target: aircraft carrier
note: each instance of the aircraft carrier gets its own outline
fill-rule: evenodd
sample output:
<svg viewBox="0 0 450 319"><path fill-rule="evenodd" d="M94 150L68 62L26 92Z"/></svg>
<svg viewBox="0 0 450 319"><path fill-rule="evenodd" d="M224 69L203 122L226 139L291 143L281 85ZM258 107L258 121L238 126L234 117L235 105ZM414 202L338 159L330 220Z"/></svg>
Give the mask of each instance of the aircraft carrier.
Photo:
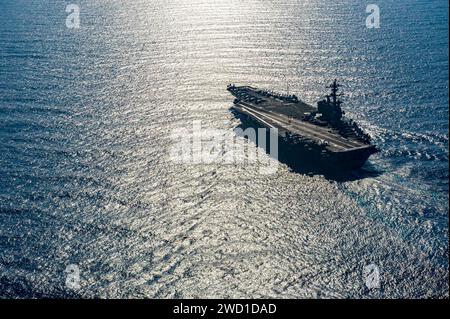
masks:
<svg viewBox="0 0 450 319"><path fill-rule="evenodd" d="M361 167L373 153L377 152L376 146L371 144L371 138L352 120L344 117L338 92L340 86L335 79L332 84L326 88L331 88L331 93L317 103L317 108L303 102L295 95L281 94L248 86L236 86L231 84L226 88L235 98L232 109L257 126L277 129L283 145L287 148L290 155L306 157L319 165L333 169L337 171L355 169Z"/></svg>

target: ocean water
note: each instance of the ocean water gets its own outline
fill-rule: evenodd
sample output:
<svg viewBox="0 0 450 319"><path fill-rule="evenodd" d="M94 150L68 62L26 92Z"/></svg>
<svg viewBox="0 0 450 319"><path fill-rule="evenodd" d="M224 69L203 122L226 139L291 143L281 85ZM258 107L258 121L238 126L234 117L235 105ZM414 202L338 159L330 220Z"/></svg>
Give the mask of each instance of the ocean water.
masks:
<svg viewBox="0 0 450 319"><path fill-rule="evenodd" d="M80 8L80 29L66 28L66 0L0 1L0 297L41 297L192 298L211 297L338 298L420 298L449 296L448 86L448 2L444 0L379 0L381 28L366 29L364 1L287 0L159 0L153 1L73 0ZM185 165L170 161L171 132L199 121L205 127L230 132L240 123L229 111L233 99L226 90L227 83L246 84L285 92L288 82L290 91L312 105L326 93L325 84L338 77L345 93L343 109L369 133L382 152L372 156L362 171L353 172L350 180L338 181L321 176L294 172L282 163L274 174L261 174L257 164L225 165L221 164ZM369 289L362 270L371 263L379 269L379 287Z"/></svg>

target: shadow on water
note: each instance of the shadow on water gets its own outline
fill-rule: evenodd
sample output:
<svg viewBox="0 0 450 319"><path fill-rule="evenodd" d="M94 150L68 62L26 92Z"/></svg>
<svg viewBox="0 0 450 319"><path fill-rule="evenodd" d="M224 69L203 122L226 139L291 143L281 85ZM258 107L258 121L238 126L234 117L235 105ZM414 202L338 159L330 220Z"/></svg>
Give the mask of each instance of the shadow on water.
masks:
<svg viewBox="0 0 450 319"><path fill-rule="evenodd" d="M280 137L278 140L278 161L288 166L292 172L312 176L317 175L321 175L330 181L343 182L353 181L373 177L379 176L382 172L379 171L368 162L361 168L349 171L347 170L340 170L339 167L334 168L321 165L317 158L306 151L297 149L293 150L291 146ZM267 154L271 156L270 151L270 139L269 134L266 130L265 136L259 136L258 128L263 128L260 124L250 118L231 109L232 114L241 121L241 124L236 127L235 130L240 129L244 131L249 128L255 129L256 140L251 139L256 145L264 149ZM265 145L259 145L258 141L266 140ZM248 136L244 136L245 138L249 138Z"/></svg>

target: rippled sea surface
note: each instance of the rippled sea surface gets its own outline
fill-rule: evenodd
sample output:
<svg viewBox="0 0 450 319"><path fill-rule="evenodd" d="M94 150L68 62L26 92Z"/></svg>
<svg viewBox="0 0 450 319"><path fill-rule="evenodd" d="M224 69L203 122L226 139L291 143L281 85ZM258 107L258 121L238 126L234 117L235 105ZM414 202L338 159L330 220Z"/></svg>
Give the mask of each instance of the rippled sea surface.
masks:
<svg viewBox="0 0 450 319"><path fill-rule="evenodd" d="M209 297L349 298L449 297L448 212L449 187L448 180L448 2L444 0L419 0L377 1L381 11L381 29L366 29L365 3L358 1L239 0L77 1L82 12L80 29L66 28L66 1L0 1L0 297L87 297L176 298ZM291 91L312 105L326 93L325 85L336 77L344 84L346 114L362 125L382 151L371 157L364 169L372 174L355 173L348 181L334 181L319 175L300 175L282 164L274 175L262 175L256 165L180 165L170 161L171 131L200 120L203 127L231 131L240 123L229 111L233 98L225 91L228 83L244 84L284 91L288 82ZM362 269L371 263L379 267L381 288L367 289ZM66 265L74 264L80 269L80 289L66 284Z"/></svg>

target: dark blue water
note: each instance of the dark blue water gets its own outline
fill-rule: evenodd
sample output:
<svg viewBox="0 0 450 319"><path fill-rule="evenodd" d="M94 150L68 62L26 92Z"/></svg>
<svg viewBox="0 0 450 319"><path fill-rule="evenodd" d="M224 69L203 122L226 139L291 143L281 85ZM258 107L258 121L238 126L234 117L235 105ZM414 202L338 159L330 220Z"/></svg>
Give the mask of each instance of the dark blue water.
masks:
<svg viewBox="0 0 450 319"><path fill-rule="evenodd" d="M381 11L381 29L365 28L365 5L359 1L238 1L177 0L145 1L77 1L82 12L80 29L66 28L66 1L0 1L0 297L212 297L349 298L448 297L448 130L448 2L444 0L415 0L377 1ZM348 181L338 182L323 177L297 174L282 164L275 175L261 175L256 165L178 165L169 160L170 132L201 119L203 127L232 131L239 123L228 110L234 100L225 90L227 83L246 84L283 91L289 81L290 90L312 105L326 93L325 85L336 77L344 84L346 116L356 119L382 150ZM362 268L373 263L380 269L380 288L369 290L365 285ZM80 288L68 287L66 268L71 263L80 269Z"/></svg>

